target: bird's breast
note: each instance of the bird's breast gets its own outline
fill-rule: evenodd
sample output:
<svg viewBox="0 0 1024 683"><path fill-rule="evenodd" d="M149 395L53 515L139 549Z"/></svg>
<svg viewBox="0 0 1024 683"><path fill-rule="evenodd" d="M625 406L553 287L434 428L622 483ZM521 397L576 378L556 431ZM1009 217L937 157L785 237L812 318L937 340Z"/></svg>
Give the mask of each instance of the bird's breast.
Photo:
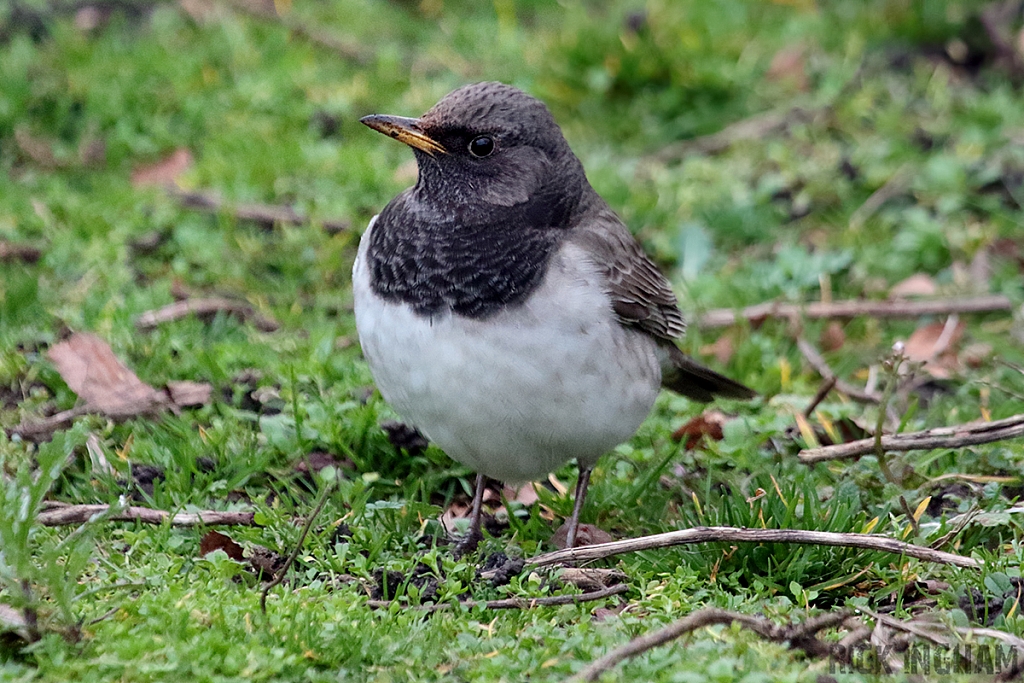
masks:
<svg viewBox="0 0 1024 683"><path fill-rule="evenodd" d="M449 455L477 471L499 479L519 481L539 478L575 457L588 466L602 454L631 437L649 411L658 392L661 376L654 339L617 323L596 268L582 250L566 243L554 251L540 284L524 299L481 318L448 311L424 316L407 302L384 299L372 288L365 236L353 274L357 326L364 353L382 395L404 418L421 429Z"/></svg>

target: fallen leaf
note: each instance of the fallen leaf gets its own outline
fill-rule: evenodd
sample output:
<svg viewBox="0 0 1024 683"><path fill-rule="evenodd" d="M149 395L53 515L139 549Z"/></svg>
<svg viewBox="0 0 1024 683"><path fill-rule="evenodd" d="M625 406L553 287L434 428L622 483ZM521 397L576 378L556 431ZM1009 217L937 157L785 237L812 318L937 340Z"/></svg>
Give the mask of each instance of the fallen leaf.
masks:
<svg viewBox="0 0 1024 683"><path fill-rule="evenodd" d="M174 184L181 175L191 168L193 161L193 155L188 149L178 148L167 157L152 164L137 167L132 173L131 178L132 185L136 187L151 186L162 186Z"/></svg>
<svg viewBox="0 0 1024 683"><path fill-rule="evenodd" d="M809 80L806 73L804 51L803 46L787 46L776 52L771 61L766 74L768 80L790 86L795 89L804 92L809 89Z"/></svg>
<svg viewBox="0 0 1024 683"><path fill-rule="evenodd" d="M992 345L984 342L978 342L969 345L964 348L961 354L961 358L965 365L975 369L980 367L993 359L993 349Z"/></svg>
<svg viewBox="0 0 1024 683"><path fill-rule="evenodd" d="M85 403L88 410L119 418L138 416L166 407L167 399L163 393L144 383L116 357L108 344L97 336L89 333L76 333L49 349L48 356L66 383Z"/></svg>
<svg viewBox="0 0 1024 683"><path fill-rule="evenodd" d="M506 484L503 489L503 494L506 500L510 502L517 502L527 507L531 506L539 500L534 482L528 482L516 488Z"/></svg>
<svg viewBox="0 0 1024 683"><path fill-rule="evenodd" d="M166 386L171 402L178 407L192 407L204 405L210 402L213 387L208 383L203 383L188 381L168 381Z"/></svg>
<svg viewBox="0 0 1024 683"><path fill-rule="evenodd" d="M577 528L575 547L579 547L589 545L596 545L615 541L614 537L594 525L588 524L579 524ZM568 522L560 526L554 533L550 539L552 544L559 549L567 548Z"/></svg>
<svg viewBox="0 0 1024 683"><path fill-rule="evenodd" d="M689 450L695 449L703 440L705 436L715 440L721 440L723 436L723 426L728 419L726 415L719 410L711 409L695 417L672 433L672 439L676 441L684 441L684 449Z"/></svg>
<svg viewBox="0 0 1024 683"><path fill-rule="evenodd" d="M706 356L711 355L717 360L719 364L725 365L731 360L735 352L735 346L731 335L725 334L718 338L714 343L705 345L700 349L700 353Z"/></svg>
<svg viewBox="0 0 1024 683"><path fill-rule="evenodd" d="M17 127L14 132L14 140L19 150L35 164L46 169L56 169L65 165L62 159L58 159L54 151L52 142L44 138L35 136L25 127Z"/></svg>
<svg viewBox="0 0 1024 683"><path fill-rule="evenodd" d="M341 469L355 469L354 463L349 458L339 459L329 453L321 451L313 451L308 454L297 462L294 467L294 471L300 474L308 474L311 469L314 473L318 473L326 467L333 467Z"/></svg>
<svg viewBox="0 0 1024 683"><path fill-rule="evenodd" d="M587 567L565 567L558 576L564 582L572 584L586 592L601 590L625 582L629 578L624 572L613 568Z"/></svg>
<svg viewBox="0 0 1024 683"><path fill-rule="evenodd" d="M965 322L957 320L951 325L950 321L931 323L920 327L914 331L904 345L904 354L912 361L924 363L924 370L937 379L946 379L959 367L956 349L965 329Z"/></svg>
<svg viewBox="0 0 1024 683"><path fill-rule="evenodd" d="M239 561L244 561L244 554L242 546L227 536L216 531L210 530L202 538L200 542L200 556L205 556L217 550L222 550L232 559Z"/></svg>
<svg viewBox="0 0 1024 683"><path fill-rule="evenodd" d="M21 611L0 602L0 633L12 633L22 640L27 641L31 640L27 621Z"/></svg>
<svg viewBox="0 0 1024 683"><path fill-rule="evenodd" d="M35 263L41 258L42 254L41 250L27 245L11 243L0 239L0 262L6 262L19 261L27 263Z"/></svg>
<svg viewBox="0 0 1024 683"><path fill-rule="evenodd" d="M843 347L846 339L843 325L837 321L834 320L829 322L823 330L819 339L819 345L822 350L826 352L837 351Z"/></svg>
<svg viewBox="0 0 1024 683"><path fill-rule="evenodd" d="M889 293L891 299L898 299L918 296L922 297L929 296L933 296L938 292L938 287L934 281L928 274L918 273L907 278L893 286Z"/></svg>

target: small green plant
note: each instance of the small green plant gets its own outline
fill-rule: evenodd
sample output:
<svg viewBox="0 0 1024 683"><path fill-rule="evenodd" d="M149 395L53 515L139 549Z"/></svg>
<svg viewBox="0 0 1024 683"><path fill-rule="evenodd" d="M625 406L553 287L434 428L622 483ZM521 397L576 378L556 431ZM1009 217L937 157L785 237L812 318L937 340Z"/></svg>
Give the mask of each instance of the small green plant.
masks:
<svg viewBox="0 0 1024 683"><path fill-rule="evenodd" d="M85 540L93 519L62 538L38 524L36 520L48 492L60 476L69 457L75 448L83 444L86 436L83 425L69 431L56 434L53 440L40 445L35 454L35 463L25 456L14 467L13 477L2 479L2 499L0 503L0 601L19 611L24 617L26 632L30 641L38 640L45 631L54 630L70 635L76 630L78 621L73 604L81 585L76 581L89 563L92 547ZM0 470L6 472L11 466L15 449L7 445L0 449Z"/></svg>

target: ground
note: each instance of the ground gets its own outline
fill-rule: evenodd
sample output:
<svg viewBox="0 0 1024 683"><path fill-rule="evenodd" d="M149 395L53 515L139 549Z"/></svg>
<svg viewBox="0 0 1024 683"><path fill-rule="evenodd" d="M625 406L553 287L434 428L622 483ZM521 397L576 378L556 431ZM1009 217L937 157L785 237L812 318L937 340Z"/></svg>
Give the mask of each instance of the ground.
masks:
<svg viewBox="0 0 1024 683"><path fill-rule="evenodd" d="M0 581L0 680L75 681L561 681L619 646L707 606L765 617L780 627L847 608L888 614L900 624L932 620L945 635L1007 659L1013 649L978 628L1021 637L1022 440L805 464L801 448L865 437L878 427L905 432L1024 414L1024 94L1019 2L857 2L663 1L595 3L410 1L308 2L241 0L10 0L0 10L0 460L3 464ZM355 336L349 275L358 237L372 216L416 176L410 151L357 123L367 113L418 115L454 87L488 78L512 83L547 101L594 184L673 282L690 324L684 349L761 393L758 400L706 407L665 393L636 437L603 458L595 472L583 521L620 539L703 525L869 532L976 558L984 568L964 569L874 551L781 544L698 544L624 554L596 563L620 571L626 592L588 603L495 610L461 602L572 594L586 590L547 570L508 571L495 582L478 574L484 563L553 551L552 534L570 510L575 468L569 464L536 492L507 490L479 553L454 560L440 518L460 526L473 474L389 421L398 419L374 389ZM734 624L705 627L609 669L600 680L715 681L894 679L866 655L849 664L808 654ZM995 302L986 313L834 317L762 315L729 326L712 325L715 311L763 303L953 301L980 296ZM204 510L252 512L250 525L192 527L102 519L62 527L34 523L54 503L132 505L179 514ZM953 650L907 633L860 614L894 664ZM176 301L228 298L233 310L140 325L139 317ZM319 499L325 501L283 583L271 589L262 612L259 568L279 570ZM829 371L800 349L816 348L843 383L804 415ZM36 434L18 430L90 402L95 405ZM857 629L849 623L818 635L832 644ZM427 615L414 606L439 602L452 607Z"/></svg>

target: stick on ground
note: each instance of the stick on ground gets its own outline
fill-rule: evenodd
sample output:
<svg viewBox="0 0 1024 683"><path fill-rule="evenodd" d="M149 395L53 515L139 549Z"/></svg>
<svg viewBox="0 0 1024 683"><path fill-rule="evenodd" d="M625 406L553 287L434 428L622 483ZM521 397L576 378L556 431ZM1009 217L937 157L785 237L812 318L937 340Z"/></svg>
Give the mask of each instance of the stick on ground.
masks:
<svg viewBox="0 0 1024 683"><path fill-rule="evenodd" d="M227 202L211 192L199 191L188 191L173 186L167 189L171 196L179 201L184 207L203 212L216 214L226 211L240 220L252 221L270 227L275 224L304 225L312 222L310 218L289 206L254 203L233 203ZM333 219L326 219L320 222L324 230L330 234L335 234L346 231L351 227L349 221Z"/></svg>
<svg viewBox="0 0 1024 683"><path fill-rule="evenodd" d="M921 431L891 435L881 436L881 447L886 451L903 452L913 450L922 450L946 448L957 448L1005 440L1024 436L1024 413L1004 419L990 422L963 424ZM826 461L858 457L875 453L876 441L873 437L841 444L802 450L798 455L801 461L808 464Z"/></svg>
<svg viewBox="0 0 1024 683"><path fill-rule="evenodd" d="M687 544L716 542L787 543L859 548L907 556L926 561L968 568L980 568L983 564L972 558L914 545L879 535L784 529L753 529L729 527L697 527L688 529L602 544L569 548L536 556L527 562L529 566L543 566L568 562L583 562L606 558L620 554Z"/></svg>
<svg viewBox="0 0 1024 683"><path fill-rule="evenodd" d="M481 606L486 609L528 609L544 606L556 606L581 603L598 600L627 592L629 588L627 584L620 584L605 589L577 594L529 598L519 597L487 601L475 601L469 600L458 602L459 606L473 608ZM451 608L453 603L439 603L415 606L414 609L432 612L439 611ZM373 608L385 609L391 606L396 601L384 600L368 600L367 605Z"/></svg>
<svg viewBox="0 0 1024 683"><path fill-rule="evenodd" d="M138 521L151 524L162 524L169 520L171 526L182 527L221 525L250 526L254 525L254 512L205 511L173 514L167 511L134 506L130 506L109 516L108 521ZM60 526L84 524L95 516L108 512L111 506L104 504L66 505L51 506L38 515L37 522L44 526Z"/></svg>
<svg viewBox="0 0 1024 683"><path fill-rule="evenodd" d="M265 332L275 332L280 326L278 322L259 313L249 303L222 297L210 297L199 299L188 299L170 304L159 309L144 312L136 318L135 324L138 331L148 331L154 329L161 324L181 319L193 315L202 318L209 318L218 313L236 316L244 321L251 321L258 330Z"/></svg>
<svg viewBox="0 0 1024 683"><path fill-rule="evenodd" d="M861 300L848 300L829 302L814 302L803 304L769 302L756 305L737 311L733 309L714 309L700 316L696 324L705 329L731 326L740 320L755 322L770 318L783 318L796 319L802 317L813 319L848 318L863 316L882 318L916 318L921 316L997 312L1006 312L1012 310L1013 305L1008 297L1001 295L988 295L975 297L907 301L903 300L885 301Z"/></svg>
<svg viewBox="0 0 1024 683"><path fill-rule="evenodd" d="M828 645L814 637L817 632L840 624L850 616L850 611L842 610L810 619L803 623L777 627L765 618L714 608L705 608L691 614L662 629L638 637L594 662L569 679L567 683L578 683L597 680L602 673L610 670L624 660L665 644L685 634L707 626L737 622L743 627L753 631L766 640L779 643L788 642L791 648L800 649L815 657L827 656L833 651Z"/></svg>

